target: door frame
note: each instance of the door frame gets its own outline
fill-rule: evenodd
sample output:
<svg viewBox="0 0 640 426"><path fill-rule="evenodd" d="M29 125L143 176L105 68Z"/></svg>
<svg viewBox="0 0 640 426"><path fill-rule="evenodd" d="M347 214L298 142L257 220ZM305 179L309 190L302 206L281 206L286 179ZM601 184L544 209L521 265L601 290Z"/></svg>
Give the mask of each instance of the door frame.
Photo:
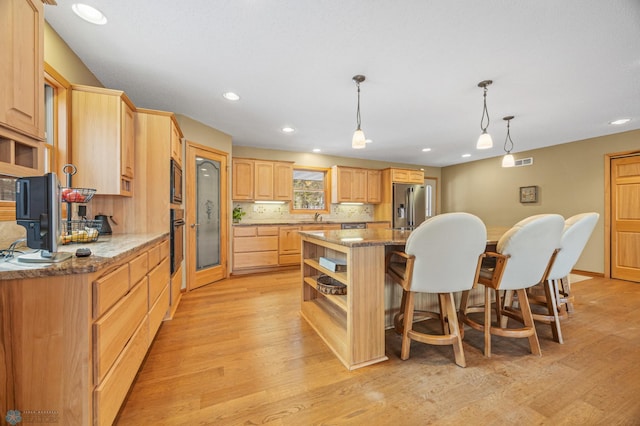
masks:
<svg viewBox="0 0 640 426"><path fill-rule="evenodd" d="M614 159L635 156L640 156L640 150L634 150L605 154L604 163L604 191L605 195L604 218L604 240L605 244L604 251L604 278L611 278L611 224L612 219L611 202L611 161Z"/></svg>
<svg viewBox="0 0 640 426"><path fill-rule="evenodd" d="M220 279L229 278L229 248L230 204L228 187L229 179L228 173L229 167L229 153L211 147L186 140L184 165L185 171L185 240L186 291L188 292L199 287L194 285L196 281L195 250L195 230L191 226L195 219L195 213L191 207L196 196L195 191L195 171L192 163L189 159L191 150L195 149L205 151L212 154L224 157L224 164L221 164L220 189L220 256L222 271Z"/></svg>

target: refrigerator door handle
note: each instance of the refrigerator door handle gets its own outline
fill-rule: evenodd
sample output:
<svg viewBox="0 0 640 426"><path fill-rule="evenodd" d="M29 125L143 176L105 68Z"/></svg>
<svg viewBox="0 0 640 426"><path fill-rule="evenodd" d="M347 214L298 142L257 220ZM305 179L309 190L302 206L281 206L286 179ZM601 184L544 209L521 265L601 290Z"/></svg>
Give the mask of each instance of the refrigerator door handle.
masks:
<svg viewBox="0 0 640 426"><path fill-rule="evenodd" d="M410 226L414 226L415 216L414 195L414 189L415 188L412 187L408 188L408 203L409 207L408 220L408 225Z"/></svg>

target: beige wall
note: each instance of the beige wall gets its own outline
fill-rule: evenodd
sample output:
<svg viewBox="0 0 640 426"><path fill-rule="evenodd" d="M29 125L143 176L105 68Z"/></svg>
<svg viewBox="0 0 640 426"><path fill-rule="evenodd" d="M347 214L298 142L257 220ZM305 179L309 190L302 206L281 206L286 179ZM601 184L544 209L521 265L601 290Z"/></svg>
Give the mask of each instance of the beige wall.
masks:
<svg viewBox="0 0 640 426"><path fill-rule="evenodd" d="M640 130L589 139L515 154L516 159L533 157L534 162L532 166L502 169L500 157L442 168L442 212L465 211L478 215L488 226L509 226L530 215L545 213L557 213L567 217L580 213L592 211L599 213L601 217L589 242L575 268L581 270L604 273L604 154L636 150L640 147ZM539 186L538 203L524 204L519 203L519 186Z"/></svg>
<svg viewBox="0 0 640 426"><path fill-rule="evenodd" d="M59 36L52 28L49 24L45 22L44 37L44 60L68 81L73 84L80 84L101 87L104 86L85 65L80 59Z"/></svg>
<svg viewBox="0 0 640 426"><path fill-rule="evenodd" d="M232 144L232 137L229 135L186 116L180 114L176 114L176 118L186 140L192 142L222 151L231 154Z"/></svg>

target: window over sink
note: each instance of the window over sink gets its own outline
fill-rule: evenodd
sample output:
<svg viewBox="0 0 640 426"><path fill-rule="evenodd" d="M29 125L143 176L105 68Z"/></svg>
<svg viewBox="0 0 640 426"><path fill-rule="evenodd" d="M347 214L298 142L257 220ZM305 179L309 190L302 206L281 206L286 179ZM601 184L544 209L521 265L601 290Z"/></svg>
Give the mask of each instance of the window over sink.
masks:
<svg viewBox="0 0 640 426"><path fill-rule="evenodd" d="M298 167L294 167L293 174L293 201L291 209L291 213L330 213L330 191L331 187L330 178L330 168Z"/></svg>

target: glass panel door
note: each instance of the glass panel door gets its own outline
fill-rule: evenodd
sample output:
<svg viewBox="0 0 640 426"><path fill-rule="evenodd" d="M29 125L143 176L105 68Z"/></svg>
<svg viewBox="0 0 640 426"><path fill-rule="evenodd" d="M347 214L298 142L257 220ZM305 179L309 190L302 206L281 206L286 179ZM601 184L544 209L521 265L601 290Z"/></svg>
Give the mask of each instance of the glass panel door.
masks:
<svg viewBox="0 0 640 426"><path fill-rule="evenodd" d="M199 271L202 269L220 265L220 248L221 244L220 235L220 218L221 214L220 207L220 162L200 157L196 157L195 170L196 168L196 194L197 216L196 220L197 224L196 231L196 270Z"/></svg>

